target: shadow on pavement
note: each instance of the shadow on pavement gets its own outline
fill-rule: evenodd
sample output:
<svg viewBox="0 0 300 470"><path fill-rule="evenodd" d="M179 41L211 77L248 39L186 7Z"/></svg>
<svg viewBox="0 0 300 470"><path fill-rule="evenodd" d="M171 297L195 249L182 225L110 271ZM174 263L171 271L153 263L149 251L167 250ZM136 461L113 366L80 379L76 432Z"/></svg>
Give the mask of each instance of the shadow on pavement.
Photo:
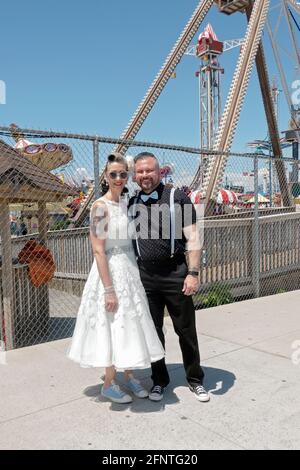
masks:
<svg viewBox="0 0 300 470"><path fill-rule="evenodd" d="M133 397L133 402L126 404L111 403L110 407L111 411L124 411L129 410L135 413L148 413L163 412L167 406L174 405L180 401L175 391L177 387L187 386L184 369L182 364L167 364L171 381L165 391L163 400L159 402L154 402L147 399L141 399ZM211 395L224 395L234 386L236 377L233 373L226 370L209 367L204 367L205 376L204 383L205 388L209 391ZM86 388L83 392L86 396L91 398L95 403L100 403L111 402L100 395L102 384L100 383ZM151 372L148 368L146 376L144 371L137 371L135 375L146 389L150 390L152 383L150 376ZM117 372L116 382L125 390L123 375ZM99 379L104 380L103 376Z"/></svg>

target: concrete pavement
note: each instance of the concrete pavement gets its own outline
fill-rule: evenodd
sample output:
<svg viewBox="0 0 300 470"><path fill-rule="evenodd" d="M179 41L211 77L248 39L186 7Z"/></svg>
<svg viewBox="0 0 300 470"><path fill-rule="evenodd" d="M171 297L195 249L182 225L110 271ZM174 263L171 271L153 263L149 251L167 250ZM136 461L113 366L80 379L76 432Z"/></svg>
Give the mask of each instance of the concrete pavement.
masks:
<svg viewBox="0 0 300 470"><path fill-rule="evenodd" d="M208 403L199 403L186 385L177 338L173 331L170 318L166 318L167 338L167 361L172 381L166 392L163 402L154 403L146 399L135 399L130 405L115 405L99 395L102 371L98 369L83 369L66 358L66 351L71 339L62 340L12 351L6 353L6 365L0 365L0 449L210 449L300 449L300 291L296 291L204 310L196 312L202 363L206 374L205 385L210 391L212 400ZM137 372L145 387L150 387L150 370Z"/></svg>

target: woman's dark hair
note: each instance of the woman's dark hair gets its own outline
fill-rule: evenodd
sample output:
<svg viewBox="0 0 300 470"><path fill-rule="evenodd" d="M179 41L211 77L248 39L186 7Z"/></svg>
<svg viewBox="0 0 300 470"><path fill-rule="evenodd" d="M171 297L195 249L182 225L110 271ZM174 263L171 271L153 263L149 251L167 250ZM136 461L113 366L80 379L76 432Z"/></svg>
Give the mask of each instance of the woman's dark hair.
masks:
<svg viewBox="0 0 300 470"><path fill-rule="evenodd" d="M101 184L101 193L102 195L106 194L109 188L109 186L107 182L105 181L107 180L103 180L103 182Z"/></svg>
<svg viewBox="0 0 300 470"><path fill-rule="evenodd" d="M107 158L107 162L105 167L105 171L106 171L109 165L113 163L119 163L124 165L127 171L128 171L128 163L126 159L122 154L118 152L114 152L114 153L109 154Z"/></svg>

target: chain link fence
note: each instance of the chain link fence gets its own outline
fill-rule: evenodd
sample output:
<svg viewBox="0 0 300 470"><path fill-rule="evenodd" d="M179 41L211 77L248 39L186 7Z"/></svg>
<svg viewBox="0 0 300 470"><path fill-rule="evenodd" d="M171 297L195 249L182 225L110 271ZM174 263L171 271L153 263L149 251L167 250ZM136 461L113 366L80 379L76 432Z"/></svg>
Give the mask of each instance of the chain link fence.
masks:
<svg viewBox="0 0 300 470"><path fill-rule="evenodd" d="M6 350L68 337L72 335L84 285L92 263L92 254L89 239L89 210L84 211L84 217L78 217L89 200L93 200L101 195L101 183L99 179L108 154L120 144L127 145L126 157L148 150L156 155L163 170L162 178L165 184L181 188L196 202L202 198L196 188L191 194L191 184L199 170L200 163L212 158L212 154L199 149L147 142L126 142L119 139L1 127L0 132L0 199L1 265L0 288L0 341ZM213 213L204 219L204 232L200 270L200 290L193 298L197 309L205 308L250 298L293 290L300 288L300 248L299 244L300 214L297 210L300 191L298 180L298 160L284 157L285 173L293 203L290 207L282 207L282 196L275 168L276 159L257 153L227 153L226 168L220 190L215 197ZM128 182L129 194L134 194L138 187L134 182Z"/></svg>

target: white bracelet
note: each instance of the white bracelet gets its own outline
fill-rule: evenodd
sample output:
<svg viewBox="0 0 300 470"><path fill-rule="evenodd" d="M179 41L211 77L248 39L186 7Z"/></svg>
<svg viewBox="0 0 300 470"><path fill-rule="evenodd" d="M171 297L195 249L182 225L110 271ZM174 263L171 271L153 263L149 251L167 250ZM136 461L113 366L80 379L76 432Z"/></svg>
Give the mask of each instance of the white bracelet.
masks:
<svg viewBox="0 0 300 470"><path fill-rule="evenodd" d="M113 290L115 290L113 285L111 286L105 287L104 290L105 293L110 293L115 291Z"/></svg>

